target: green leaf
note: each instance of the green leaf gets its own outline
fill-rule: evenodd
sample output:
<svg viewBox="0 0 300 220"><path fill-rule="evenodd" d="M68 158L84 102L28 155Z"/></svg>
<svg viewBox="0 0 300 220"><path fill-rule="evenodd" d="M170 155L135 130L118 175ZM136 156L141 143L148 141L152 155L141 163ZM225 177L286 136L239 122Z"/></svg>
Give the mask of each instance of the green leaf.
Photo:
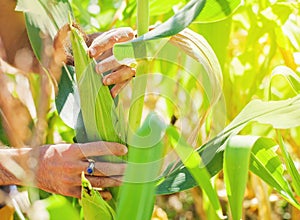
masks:
<svg viewBox="0 0 300 220"><path fill-rule="evenodd" d="M81 201L84 215L85 219L92 220L100 219L111 220L115 219L115 212L101 196L99 192L93 188L89 181L85 177L83 172L82 174L82 190Z"/></svg>
<svg viewBox="0 0 300 220"><path fill-rule="evenodd" d="M179 192L194 187L198 185L197 183L188 170L180 160L171 171L167 170L164 174L162 181L157 187L157 194L169 194ZM223 135L219 135L211 140L207 143L202 146L196 151L201 155L202 161L210 175L213 176L222 170L223 158L224 144L228 137L229 136ZM173 167L175 165L170 163L169 167Z"/></svg>
<svg viewBox="0 0 300 220"><path fill-rule="evenodd" d="M135 134L129 146L128 159L128 164L125 173L123 183L120 189L119 198L117 209L117 219L123 220L124 219L138 220L142 219L146 220L151 218L153 210L155 198L155 188L162 164L163 148L162 138L165 130L165 125L156 114L151 112L147 117L142 125Z"/></svg>
<svg viewBox="0 0 300 220"><path fill-rule="evenodd" d="M249 165L251 149L254 144L258 138L254 136L232 136L227 142L224 153L224 178L226 186L226 190L230 207L232 218L234 220L239 220L242 216L243 202L248 176Z"/></svg>
<svg viewBox="0 0 300 220"><path fill-rule="evenodd" d="M64 122L65 123L69 126L74 129L76 126L80 111L80 100L78 92L76 89L74 67L70 66L66 66L62 69L62 73L58 87L58 91L59 91L55 99L56 108L60 116Z"/></svg>
<svg viewBox="0 0 300 220"><path fill-rule="evenodd" d="M214 22L219 20L224 19L233 14L242 3L242 0L233 0L229 1L223 0L207 0L202 11L198 17L193 22ZM150 18L154 16L161 16L168 15L172 13L176 13L175 9L186 3L188 1L180 0L173 0L167 1L163 4L158 0L150 0ZM123 14L125 19L131 18L135 16L136 8L136 1L130 0ZM185 15L188 16L188 13Z"/></svg>
<svg viewBox="0 0 300 220"><path fill-rule="evenodd" d="M122 43L125 44L135 44L138 46L140 41L141 42L142 42L159 38L169 37L174 35L178 33L187 27L199 14L203 8L205 4L206 0L191 0L180 10L172 17L165 22L159 25L154 29L138 38L128 43ZM119 43L114 47L118 47Z"/></svg>
<svg viewBox="0 0 300 220"><path fill-rule="evenodd" d="M186 1L182 0L172 0L164 2L164 4L161 4L161 1L157 0L151 0L149 3L150 18L153 16L161 16L165 15L169 12L173 11L173 7L175 7L178 5L182 5L186 3ZM136 18L136 0L132 0L128 1L127 5L123 13L124 19L132 18Z"/></svg>
<svg viewBox="0 0 300 220"><path fill-rule="evenodd" d="M167 133L168 137L171 141L171 144L185 166L192 175L195 180L208 197L214 209L219 217L223 218L221 206L219 201L218 196L212 185L210 181L210 176L202 162L201 158L197 152L183 139L175 128L171 126L167 128Z"/></svg>
<svg viewBox="0 0 300 220"><path fill-rule="evenodd" d="M255 136L232 136L227 142L224 154L224 176L228 198L233 219L241 220L243 205L243 201L248 175L248 169L250 163L250 170L275 189L289 202L299 209L300 205L294 196L290 186L284 175L284 168L279 157L275 152L276 143L272 140L273 139Z"/></svg>
<svg viewBox="0 0 300 220"><path fill-rule="evenodd" d="M42 46L41 31L45 36L49 36L53 40L58 30L64 25L68 23L68 17L69 13L72 13L72 10L68 0L58 0L54 1L42 0L33 1L29 0L18 0L16 8L17 11L21 11L25 13L26 25L30 41L36 56L40 61L42 50Z"/></svg>
<svg viewBox="0 0 300 220"><path fill-rule="evenodd" d="M275 152L277 148L276 143L272 139L266 138L259 138L253 147L251 154L250 171L254 173L258 176L277 191L284 198L298 209L300 208L300 205L296 199L288 181L284 178L284 168L281 160Z"/></svg>
<svg viewBox="0 0 300 220"><path fill-rule="evenodd" d="M300 116L299 112L300 104L300 95L299 95L292 98L284 100L278 101L273 101L265 102L261 100L254 100L249 103L230 124L226 127L224 132L229 132L232 130L240 131L245 125L251 121L256 121L263 124L269 124L276 128L281 129L285 129L300 126Z"/></svg>
<svg viewBox="0 0 300 220"><path fill-rule="evenodd" d="M300 195L300 176L299 172L296 167L291 156L287 150L284 141L278 130L278 133L279 145L284 159L288 173L291 177L292 179L292 184L293 188L298 196Z"/></svg>
<svg viewBox="0 0 300 220"><path fill-rule="evenodd" d="M229 125L217 136L202 146L197 149L198 153L201 155L203 163L204 163L208 171L212 176L221 171L223 162L224 144L229 137L236 134L250 122L255 121L265 124L269 124L276 128L292 128L300 125L300 117L299 113L300 103L300 95L290 99L279 101L264 102L260 100L252 100ZM180 161L176 166L174 171L170 173L165 177L163 182L158 186L157 191L158 194L165 194L172 193L188 189L198 184L196 182L191 176L187 170Z"/></svg>
<svg viewBox="0 0 300 220"><path fill-rule="evenodd" d="M286 66L277 66L272 72L271 76L271 80L269 84L269 99L272 100L287 98L293 97L294 96L300 93L300 78L293 70Z"/></svg>
<svg viewBox="0 0 300 220"><path fill-rule="evenodd" d="M199 22L204 23L209 22L213 22L227 18L229 16L235 12L239 6L243 4L243 0L229 0L231 1L225 0L207 0L205 5L202 11L195 21L193 22Z"/></svg>
<svg viewBox="0 0 300 220"><path fill-rule="evenodd" d="M72 205L67 199L66 197L58 195L53 195L41 201L46 203L46 208L49 214L50 218L50 219L59 220L57 219L72 220L79 220L81 219L78 210L74 207Z"/></svg>

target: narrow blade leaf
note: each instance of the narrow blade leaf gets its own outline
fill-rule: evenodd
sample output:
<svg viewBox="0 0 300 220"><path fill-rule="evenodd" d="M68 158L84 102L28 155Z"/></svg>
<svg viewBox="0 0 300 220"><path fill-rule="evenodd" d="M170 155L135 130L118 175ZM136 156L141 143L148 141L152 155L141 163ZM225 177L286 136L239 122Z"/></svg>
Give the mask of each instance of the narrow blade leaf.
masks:
<svg viewBox="0 0 300 220"><path fill-rule="evenodd" d="M300 117L299 113L300 103L300 95L290 99L280 101L264 102L260 100L255 100L251 101L229 125L217 136L202 146L198 148L198 152L201 156L204 164L211 175L215 175L222 170L224 146L224 144L229 137L236 134L251 121L257 121L261 123L272 125L275 128L292 128L300 125ZM198 184L193 178L188 178L189 176L187 168L186 169L181 161L177 165L175 170L165 177L164 181L158 186L157 193L160 194L166 194L181 191L190 188ZM277 187L276 190L280 190ZM185 180L189 179L189 181Z"/></svg>
<svg viewBox="0 0 300 220"><path fill-rule="evenodd" d="M227 142L224 154L224 178L226 186L226 189L231 211L232 219L237 220L241 219L242 215L243 201L245 191L248 178L248 174L251 149L253 145L259 137L251 136L232 136Z"/></svg>
<svg viewBox="0 0 300 220"><path fill-rule="evenodd" d="M191 0L179 11L172 17L165 22L159 25L154 29L150 31L138 38L131 41L132 42L124 43L121 44L131 44L139 45L141 41L142 42L155 39L169 37L174 35L178 33L187 27L199 14L203 8L206 2L206 0ZM116 44L115 47L118 47L120 44Z"/></svg>
<svg viewBox="0 0 300 220"><path fill-rule="evenodd" d="M163 150L162 138L164 133L165 127L164 123L161 121L155 113L150 113L145 120L141 127L133 138L130 147L129 145L128 164L125 173L124 182L120 189L119 200L117 208L117 219L121 220L126 219L138 220L143 219L147 220L151 219L155 198L155 188L161 167Z"/></svg>
<svg viewBox="0 0 300 220"><path fill-rule="evenodd" d="M201 158L197 152L181 137L177 130L173 127L167 127L167 133L168 137L171 141L172 146L189 172L190 172L197 183L207 195L214 209L219 217L223 218L221 206L219 201L218 196L212 185L210 181L211 176L203 165Z"/></svg>
<svg viewBox="0 0 300 220"><path fill-rule="evenodd" d="M88 56L87 51L87 47L82 36L77 29L71 26L71 31L72 33L71 38L77 82L80 99L80 103L83 121L88 140L77 140L80 141L91 141L100 140L120 142L120 140L115 129L117 118L115 110L115 105L110 93L109 88L103 85L102 80L102 76L96 73L95 68L95 61Z"/></svg>
<svg viewBox="0 0 300 220"><path fill-rule="evenodd" d="M92 220L101 219L110 220L114 220L115 218L115 212L101 196L99 192L93 188L89 181L85 177L83 173L82 174L82 193L81 198L83 210L85 218L85 219Z"/></svg>
<svg viewBox="0 0 300 220"><path fill-rule="evenodd" d="M255 144L252 148L250 166L250 171L254 173L258 176L268 184L280 193L286 200L299 209L300 205L296 199L289 183L284 176L284 168L281 160L275 152L275 149L277 149L277 145L272 139L266 138L259 138Z"/></svg>
<svg viewBox="0 0 300 220"><path fill-rule="evenodd" d="M279 145L285 162L287 169L288 172L292 179L292 185L297 195L300 196L300 176L299 172L296 167L291 156L287 150L287 149L284 142L282 137L278 131L278 133Z"/></svg>
<svg viewBox="0 0 300 220"><path fill-rule="evenodd" d="M58 0L54 1L42 0L35 1L27 0L18 0L16 8L17 11L21 11L25 13L26 25L30 41L36 56L40 61L41 57L42 49L41 31L44 35L48 35L53 40L58 30L64 25L68 23L68 17L69 13L72 13L72 10L68 0Z"/></svg>

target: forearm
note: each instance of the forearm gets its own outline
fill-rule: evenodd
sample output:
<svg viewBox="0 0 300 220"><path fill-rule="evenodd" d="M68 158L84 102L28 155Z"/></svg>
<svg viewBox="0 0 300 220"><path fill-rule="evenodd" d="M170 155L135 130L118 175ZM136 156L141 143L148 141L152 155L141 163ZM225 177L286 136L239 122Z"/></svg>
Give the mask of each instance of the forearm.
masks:
<svg viewBox="0 0 300 220"><path fill-rule="evenodd" d="M0 149L0 185L22 185L22 182L25 180L28 173L27 162L29 157L30 149L30 148L15 149L7 148L5 149Z"/></svg>

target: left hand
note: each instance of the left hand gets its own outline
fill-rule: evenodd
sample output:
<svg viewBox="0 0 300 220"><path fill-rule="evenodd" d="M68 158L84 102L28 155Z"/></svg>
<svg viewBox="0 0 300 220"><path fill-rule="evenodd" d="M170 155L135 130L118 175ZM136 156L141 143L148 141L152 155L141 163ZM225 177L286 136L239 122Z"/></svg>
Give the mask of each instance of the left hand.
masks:
<svg viewBox="0 0 300 220"><path fill-rule="evenodd" d="M114 85L110 92L114 98L128 82L131 78L135 76L135 69L129 66L120 64L116 59L112 53L112 49L115 43L119 43L128 41L133 39L135 35L133 30L127 26L122 28L117 28L103 33L99 35L99 34L90 35L91 40L93 40L88 50L89 55L99 61L96 67L96 72L99 74L103 74L108 71L112 72L103 77L103 84L108 86L109 85Z"/></svg>
<svg viewBox="0 0 300 220"><path fill-rule="evenodd" d="M86 169L88 165L87 158L95 156L101 156L110 155L121 156L127 154L127 149L125 146L118 143L98 141L98 142L81 143L73 144L67 144L45 145L41 147L35 148L30 152L33 157L38 159L38 164L36 167L36 183L39 188L49 192L80 198L81 194L81 175L82 171L86 173L86 178L89 180L93 187L99 188L119 186L121 185L122 178L126 167L126 163L116 163L95 161L95 172L91 175L87 173ZM106 199L110 199L111 197L110 193L105 191L100 191L101 195Z"/></svg>

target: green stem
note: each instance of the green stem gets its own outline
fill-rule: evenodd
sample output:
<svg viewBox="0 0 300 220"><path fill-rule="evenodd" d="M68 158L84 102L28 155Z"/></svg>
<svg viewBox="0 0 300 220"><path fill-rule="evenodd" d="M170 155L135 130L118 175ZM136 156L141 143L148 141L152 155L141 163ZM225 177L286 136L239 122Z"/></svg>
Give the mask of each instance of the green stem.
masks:
<svg viewBox="0 0 300 220"><path fill-rule="evenodd" d="M141 120L144 103L144 99L147 82L146 77L140 77L148 72L148 65L146 60L139 60L136 71L136 75L135 79L133 83L133 88L131 106L129 114L129 124L128 135L130 141L133 133L139 128ZM149 26L149 0L137 0L137 27L138 37L148 32ZM144 43L139 49L138 53L142 53L140 57L146 57L146 49Z"/></svg>
<svg viewBox="0 0 300 220"><path fill-rule="evenodd" d="M137 0L137 28L138 36L140 36L148 32L149 24L149 0Z"/></svg>

